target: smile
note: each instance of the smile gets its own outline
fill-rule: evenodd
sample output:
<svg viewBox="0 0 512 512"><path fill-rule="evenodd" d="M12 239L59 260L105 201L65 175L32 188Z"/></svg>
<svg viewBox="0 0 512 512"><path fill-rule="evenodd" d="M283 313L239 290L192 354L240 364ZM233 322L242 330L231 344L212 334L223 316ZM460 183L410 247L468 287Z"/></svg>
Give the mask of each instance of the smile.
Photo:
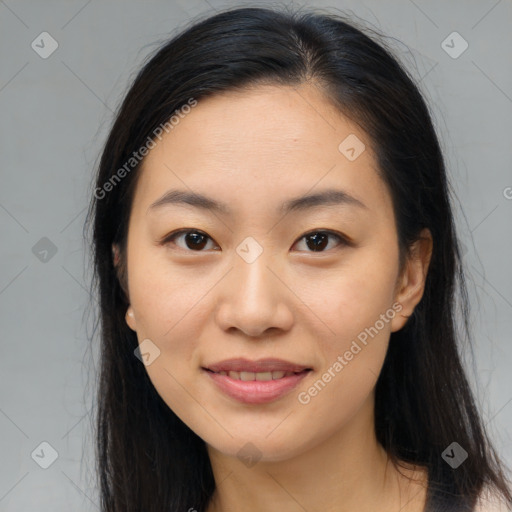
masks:
<svg viewBox="0 0 512 512"><path fill-rule="evenodd" d="M239 372L235 371L221 371L219 372L214 372L220 375L228 376L232 379L244 381L267 381L280 379L284 377L292 376L296 373L290 371L288 372L283 371L261 372L253 372L243 371Z"/></svg>
<svg viewBox="0 0 512 512"><path fill-rule="evenodd" d="M226 371L214 372L207 369L202 369L211 380L216 388L224 394L237 401L246 404L263 404L275 401L290 393L312 370L308 369L298 372L286 372L282 371L262 372L246 372Z"/></svg>

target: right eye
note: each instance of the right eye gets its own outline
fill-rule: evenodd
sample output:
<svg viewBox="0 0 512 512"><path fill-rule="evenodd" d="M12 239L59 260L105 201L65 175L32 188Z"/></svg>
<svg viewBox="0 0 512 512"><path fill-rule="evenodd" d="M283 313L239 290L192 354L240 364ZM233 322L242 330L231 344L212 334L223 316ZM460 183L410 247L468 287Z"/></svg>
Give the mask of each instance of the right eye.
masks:
<svg viewBox="0 0 512 512"><path fill-rule="evenodd" d="M163 240L159 243L163 245L173 244L186 251L199 252L205 252L201 250L207 245L207 240L214 241L205 233L195 229L180 229L182 230L175 231L165 236ZM181 246L173 240L181 240L185 244Z"/></svg>

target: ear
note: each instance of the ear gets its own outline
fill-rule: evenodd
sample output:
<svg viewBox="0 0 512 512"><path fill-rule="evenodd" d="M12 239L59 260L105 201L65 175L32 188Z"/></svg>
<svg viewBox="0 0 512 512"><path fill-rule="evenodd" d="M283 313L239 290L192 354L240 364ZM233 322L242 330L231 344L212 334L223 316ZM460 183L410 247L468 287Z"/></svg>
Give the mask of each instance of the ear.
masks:
<svg viewBox="0 0 512 512"><path fill-rule="evenodd" d="M134 312L132 306L130 305L127 310L125 315L125 319L127 324L130 328L131 329L136 332L136 322Z"/></svg>
<svg viewBox="0 0 512 512"><path fill-rule="evenodd" d="M395 316L391 322L391 332L399 331L406 324L407 320L412 314L416 305L419 303L423 295L427 274L432 254L433 242L432 236L429 229L424 228L420 234L419 239L415 242L411 248L402 272L398 279L396 289L395 300L402 305L402 310Z"/></svg>
<svg viewBox="0 0 512 512"><path fill-rule="evenodd" d="M118 279L121 287L128 298L128 295L125 284L125 274L123 265L121 261L120 254L120 250L118 244L112 244L112 252L113 264L115 268ZM125 319L128 326L134 331L136 331L136 322L134 312L132 306L130 305L127 310L125 315Z"/></svg>
<svg viewBox="0 0 512 512"><path fill-rule="evenodd" d="M117 269L120 259L120 250L118 245L116 244L112 244L112 252L113 264Z"/></svg>
<svg viewBox="0 0 512 512"><path fill-rule="evenodd" d="M112 244L112 257L113 265L115 269L117 278L121 288L125 294L127 298L129 297L128 290L127 282L126 265L125 258L122 256L120 248L117 244Z"/></svg>

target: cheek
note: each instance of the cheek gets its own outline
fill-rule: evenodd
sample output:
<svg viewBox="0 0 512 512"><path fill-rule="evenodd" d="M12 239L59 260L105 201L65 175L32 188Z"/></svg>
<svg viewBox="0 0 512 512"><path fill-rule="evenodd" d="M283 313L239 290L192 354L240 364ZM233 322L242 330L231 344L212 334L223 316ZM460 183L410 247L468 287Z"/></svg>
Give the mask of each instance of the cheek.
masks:
<svg viewBox="0 0 512 512"><path fill-rule="evenodd" d="M322 355L322 367L317 384L314 389L305 389L306 395L304 401L310 400L313 410L317 408L320 416L327 414L340 415L339 420L359 407L373 388L379 375L386 355L391 328L391 321L397 313L392 307L395 278L394 270L397 265L394 254L368 250L356 252L343 268L331 273L319 282L304 300L326 327L321 333L310 333ZM335 403L340 404L345 412L338 410L332 413L328 411L329 405Z"/></svg>
<svg viewBox="0 0 512 512"><path fill-rule="evenodd" d="M146 368L148 376L157 392L168 406L187 424L194 425L197 419L198 402L191 400L191 383L194 376L192 372L196 363L195 357L201 338L200 334L205 301L201 299L210 287L201 279L191 277L190 273L177 271L159 257L140 253L132 257L129 268L130 284L130 300L135 312L137 327L137 335L139 344L148 339L158 348L158 354Z"/></svg>
<svg viewBox="0 0 512 512"><path fill-rule="evenodd" d="M158 355L151 364L146 366L146 370L155 388L170 408L177 412L183 410L183 404L190 403L190 396L186 391L191 378L196 375L191 373L197 365L197 351L202 338L201 331L203 327L206 301L204 295L211 286L200 277L193 277L192 270L184 271L177 271L159 254L139 251L135 254L130 254L131 258L128 269L130 281L130 300L135 313L138 343L148 339L156 346L155 350Z"/></svg>
<svg viewBox="0 0 512 512"><path fill-rule="evenodd" d="M183 323L190 323L190 316L207 288L207 284L203 281L201 287L196 286L200 281L191 269L185 270L175 268L165 256L165 251L149 249L131 252L128 268L130 301L135 311L137 322L137 331L149 338L153 337L159 340L172 336L173 332Z"/></svg>
<svg viewBox="0 0 512 512"><path fill-rule="evenodd" d="M360 269L355 266L350 269L329 280L305 301L329 328L323 331L324 335L313 335L318 352L322 354L322 366L319 370L315 380L299 390L298 403L313 430L323 431L326 436L333 433L342 425L347 423L363 405L374 388L384 362L388 346L392 319L396 312L391 307L393 278L389 276L389 271L369 272L364 268Z"/></svg>
<svg viewBox="0 0 512 512"><path fill-rule="evenodd" d="M301 290L298 294L325 325L329 340L328 347L344 348L345 344L372 326L386 313L392 318L393 293L396 277L394 270L397 265L392 256L386 257L373 251L362 251L355 253L342 267L331 270L319 279L309 276L305 276L302 281ZM377 326L379 330L390 331L389 321L383 326L380 321Z"/></svg>

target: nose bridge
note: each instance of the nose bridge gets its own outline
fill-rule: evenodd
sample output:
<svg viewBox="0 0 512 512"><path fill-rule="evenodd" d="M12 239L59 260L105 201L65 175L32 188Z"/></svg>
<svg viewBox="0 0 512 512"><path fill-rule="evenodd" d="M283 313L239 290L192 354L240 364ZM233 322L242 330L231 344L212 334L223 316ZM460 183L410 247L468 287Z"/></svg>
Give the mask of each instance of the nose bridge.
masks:
<svg viewBox="0 0 512 512"><path fill-rule="evenodd" d="M239 257L235 264L234 273L235 284L240 290L246 299L258 299L264 302L271 300L274 295L275 278L269 268L273 265L268 253L262 253L253 260L247 261L243 257Z"/></svg>
<svg viewBox="0 0 512 512"><path fill-rule="evenodd" d="M274 263L271 250L266 250L253 237L249 237L237 246L234 256L232 270L228 275L221 294L220 303L217 312L217 319L223 328L235 327L255 337L271 327L284 329L288 328L292 319L292 315L287 303L286 288L274 274Z"/></svg>
<svg viewBox="0 0 512 512"><path fill-rule="evenodd" d="M275 304L276 296L276 279L268 267L272 267L272 258L270 249L266 249L252 237L247 237L236 249L237 255L235 259L233 274L234 285L239 302L237 307L245 308L249 310L254 309L258 309L262 310L270 307Z"/></svg>

